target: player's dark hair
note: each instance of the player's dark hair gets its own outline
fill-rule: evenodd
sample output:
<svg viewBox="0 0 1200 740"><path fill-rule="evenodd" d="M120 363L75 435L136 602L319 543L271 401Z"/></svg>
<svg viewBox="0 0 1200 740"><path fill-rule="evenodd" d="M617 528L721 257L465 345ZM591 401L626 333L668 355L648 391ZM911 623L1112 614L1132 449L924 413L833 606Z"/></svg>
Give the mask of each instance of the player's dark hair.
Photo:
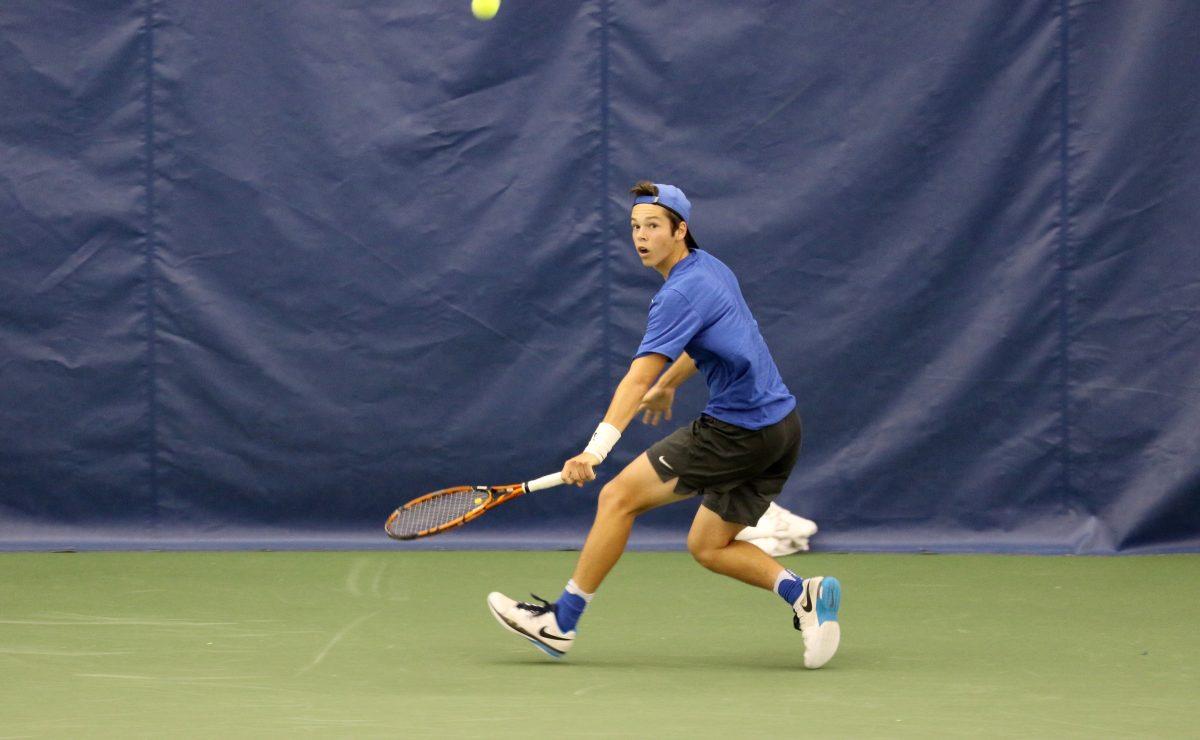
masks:
<svg viewBox="0 0 1200 740"><path fill-rule="evenodd" d="M630 194L635 197L648 196L657 196L659 192L657 185L650 181L646 180L642 180L637 182L630 190ZM681 217L671 209L664 206L663 209L666 213L671 224L672 234L676 231L682 221Z"/></svg>

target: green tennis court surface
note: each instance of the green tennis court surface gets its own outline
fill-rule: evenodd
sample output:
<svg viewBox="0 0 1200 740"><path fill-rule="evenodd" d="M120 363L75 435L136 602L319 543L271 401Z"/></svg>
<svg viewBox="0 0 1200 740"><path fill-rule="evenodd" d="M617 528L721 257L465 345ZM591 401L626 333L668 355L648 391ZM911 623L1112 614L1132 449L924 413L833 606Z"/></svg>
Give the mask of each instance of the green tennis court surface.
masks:
<svg viewBox="0 0 1200 740"><path fill-rule="evenodd" d="M802 574L835 574L844 582L842 651L825 670L802 670L800 638L779 598L705 572L682 553L630 553L622 561L582 621L578 644L566 660L556 663L496 625L483 603L488 590L556 597L574 562L575 553L405 552L0 554L0 737L931 737L1195 737L1200 731L1200 556L1077 558L984 556L802 555L784 561Z"/></svg>

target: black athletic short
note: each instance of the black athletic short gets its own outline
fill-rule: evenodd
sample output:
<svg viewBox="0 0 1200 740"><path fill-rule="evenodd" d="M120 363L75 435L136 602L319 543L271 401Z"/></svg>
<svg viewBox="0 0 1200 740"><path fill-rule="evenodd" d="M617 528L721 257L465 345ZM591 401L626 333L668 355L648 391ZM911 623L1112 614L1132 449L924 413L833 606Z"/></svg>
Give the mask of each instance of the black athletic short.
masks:
<svg viewBox="0 0 1200 740"><path fill-rule="evenodd" d="M747 429L703 415L688 427L682 427L650 447L647 452L651 464L662 481L679 478L675 491L683 494L696 493L703 496L703 505L717 514L725 521L753 526L781 491L798 457L802 439L801 420L794 411L778 423L758 430Z"/></svg>

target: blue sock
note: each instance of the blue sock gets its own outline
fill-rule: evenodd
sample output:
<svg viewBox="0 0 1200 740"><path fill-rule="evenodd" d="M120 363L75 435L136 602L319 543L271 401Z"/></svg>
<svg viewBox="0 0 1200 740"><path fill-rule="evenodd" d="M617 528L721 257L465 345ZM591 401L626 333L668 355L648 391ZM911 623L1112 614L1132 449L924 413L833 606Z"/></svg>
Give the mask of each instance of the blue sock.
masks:
<svg viewBox="0 0 1200 740"><path fill-rule="evenodd" d="M565 590L555 604L555 614L559 629L565 633L574 630L583 612L587 605L587 601L581 596Z"/></svg>
<svg viewBox="0 0 1200 740"><path fill-rule="evenodd" d="M786 602L790 605L794 604L800 597L803 593L803 579L790 570L785 570L780 573L775 585L775 592Z"/></svg>

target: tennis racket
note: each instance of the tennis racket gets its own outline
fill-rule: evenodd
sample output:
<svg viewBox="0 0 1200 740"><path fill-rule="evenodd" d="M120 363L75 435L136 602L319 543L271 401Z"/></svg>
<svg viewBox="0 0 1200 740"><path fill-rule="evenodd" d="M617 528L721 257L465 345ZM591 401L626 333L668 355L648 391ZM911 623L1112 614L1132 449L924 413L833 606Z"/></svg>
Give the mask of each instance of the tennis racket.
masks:
<svg viewBox="0 0 1200 740"><path fill-rule="evenodd" d="M526 482L500 486L462 486L443 489L415 498L394 511L386 521L385 530L390 538L402 540L409 540L437 534L464 524L480 516L488 510L527 493L555 487L564 483L560 473L555 473Z"/></svg>

